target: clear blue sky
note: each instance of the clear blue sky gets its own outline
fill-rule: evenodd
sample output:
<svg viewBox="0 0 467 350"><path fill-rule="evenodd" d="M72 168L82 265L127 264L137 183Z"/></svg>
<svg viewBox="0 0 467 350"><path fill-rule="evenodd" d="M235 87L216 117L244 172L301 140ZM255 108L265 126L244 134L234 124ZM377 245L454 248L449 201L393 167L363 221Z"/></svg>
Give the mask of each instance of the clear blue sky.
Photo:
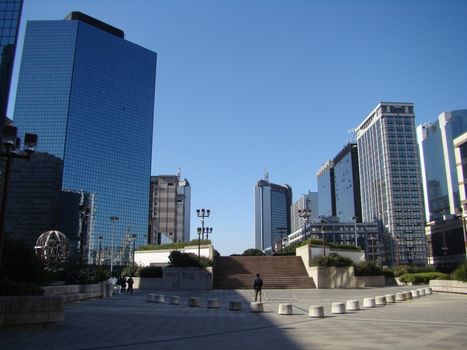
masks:
<svg viewBox="0 0 467 350"><path fill-rule="evenodd" d="M467 108L467 0L320 1L304 0L197 0L25 0L17 59L19 63L26 20L61 19L71 11L81 11L124 30L127 39L158 53L152 174L174 174L179 166L192 187L192 239L199 224L195 208L210 208L212 213L206 224L214 228L212 239L217 250L224 255L239 253L254 245L254 185L268 168L271 182L293 186L294 199L308 190L316 190L316 171L323 162L334 157L350 138L348 130L356 127L380 101L415 102L416 124L434 121L442 111ZM14 105L14 84L10 102L10 116Z"/></svg>

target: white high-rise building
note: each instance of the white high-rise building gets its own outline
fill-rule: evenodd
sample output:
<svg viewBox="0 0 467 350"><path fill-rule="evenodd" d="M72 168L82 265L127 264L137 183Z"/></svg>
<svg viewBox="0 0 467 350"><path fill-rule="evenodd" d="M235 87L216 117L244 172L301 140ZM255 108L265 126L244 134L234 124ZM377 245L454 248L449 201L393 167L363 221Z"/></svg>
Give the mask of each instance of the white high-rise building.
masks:
<svg viewBox="0 0 467 350"><path fill-rule="evenodd" d="M373 222L377 220L382 226L383 233L392 238L392 253L387 261L397 264L426 263L426 244L424 228L425 218L421 175L414 120L415 116L412 103L392 103L380 102L356 129L356 136L358 149L359 167L362 207L362 222Z"/></svg>
<svg viewBox="0 0 467 350"><path fill-rule="evenodd" d="M304 219L299 216L298 210L304 209L308 209L310 212L309 222L313 222L317 220L319 215L318 200L318 192L314 192L308 191L308 194L302 194L298 200L293 203L291 210L291 232L294 232L304 227Z"/></svg>

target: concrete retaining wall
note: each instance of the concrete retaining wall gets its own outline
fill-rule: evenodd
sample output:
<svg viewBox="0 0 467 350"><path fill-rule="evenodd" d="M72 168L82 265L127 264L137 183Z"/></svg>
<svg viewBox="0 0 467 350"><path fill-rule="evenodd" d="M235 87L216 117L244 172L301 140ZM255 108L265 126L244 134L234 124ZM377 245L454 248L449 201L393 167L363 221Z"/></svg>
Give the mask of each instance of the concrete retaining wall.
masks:
<svg viewBox="0 0 467 350"><path fill-rule="evenodd" d="M450 280L430 280L429 285L432 289L433 291L438 292L447 292L454 293L467 294L467 282L458 281Z"/></svg>
<svg viewBox="0 0 467 350"><path fill-rule="evenodd" d="M149 290L209 290L213 288L213 278L212 267L204 268L180 268L168 267L163 270L163 278L147 278L133 277L135 282L133 287L136 289Z"/></svg>
<svg viewBox="0 0 467 350"><path fill-rule="evenodd" d="M0 327L5 326L33 325L36 324L49 324L65 320L64 319L64 298L59 296L7 296L3 297L0 297Z"/></svg>
<svg viewBox="0 0 467 350"><path fill-rule="evenodd" d="M48 286L40 288L44 291L44 296L62 296L65 303L95 298L106 298L112 296L112 284L105 282L97 284L70 285Z"/></svg>
<svg viewBox="0 0 467 350"><path fill-rule="evenodd" d="M354 268L353 267L310 267L311 275L318 289L339 288L355 288Z"/></svg>
<svg viewBox="0 0 467 350"><path fill-rule="evenodd" d="M354 276L355 280L355 288L376 287L384 287L385 285L385 276L383 275L376 275L374 276Z"/></svg>

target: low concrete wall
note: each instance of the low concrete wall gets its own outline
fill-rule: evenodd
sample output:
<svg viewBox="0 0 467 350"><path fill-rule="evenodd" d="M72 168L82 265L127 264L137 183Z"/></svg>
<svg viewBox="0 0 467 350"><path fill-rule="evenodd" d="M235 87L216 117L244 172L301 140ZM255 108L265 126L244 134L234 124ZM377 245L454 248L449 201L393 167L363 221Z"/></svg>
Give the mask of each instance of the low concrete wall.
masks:
<svg viewBox="0 0 467 350"><path fill-rule="evenodd" d="M175 250L179 251L183 253L191 253L198 256L198 246L190 246L178 249L156 250L135 250L135 263L139 266L151 266L149 265L167 266L169 263L169 256L171 252ZM214 254L214 247L211 245L200 245L200 256L208 258L213 260Z"/></svg>
<svg viewBox="0 0 467 350"><path fill-rule="evenodd" d="M147 278L133 277L134 281L134 289L151 290L210 290L213 286L213 278L212 267L204 268L182 268L168 267L163 269L163 278Z"/></svg>
<svg viewBox="0 0 467 350"><path fill-rule="evenodd" d="M383 275L377 275L373 276L354 276L355 282L354 281L355 288L376 287L384 287L385 285L385 276Z"/></svg>
<svg viewBox="0 0 467 350"><path fill-rule="evenodd" d="M458 281L450 280L430 280L429 285L432 289L433 291L438 292L447 292L452 293L467 294L467 282Z"/></svg>
<svg viewBox="0 0 467 350"><path fill-rule="evenodd" d="M59 322L64 320L64 298L59 296L7 296L3 297L0 297L0 327L5 326L10 326L29 325L40 324L45 325Z"/></svg>
<svg viewBox="0 0 467 350"><path fill-rule="evenodd" d="M94 284L70 285L48 286L40 288L44 291L44 296L62 296L65 303L95 298L105 298L112 297L112 284L105 282Z"/></svg>
<svg viewBox="0 0 467 350"><path fill-rule="evenodd" d="M315 284L318 289L341 288L355 288L354 268L353 267L310 267L311 275L315 283Z"/></svg>

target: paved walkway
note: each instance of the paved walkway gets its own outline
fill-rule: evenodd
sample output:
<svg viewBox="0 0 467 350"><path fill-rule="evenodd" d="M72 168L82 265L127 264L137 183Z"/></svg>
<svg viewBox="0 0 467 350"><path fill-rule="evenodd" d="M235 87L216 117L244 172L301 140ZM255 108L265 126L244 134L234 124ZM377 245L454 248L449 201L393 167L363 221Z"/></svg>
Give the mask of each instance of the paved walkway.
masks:
<svg viewBox="0 0 467 350"><path fill-rule="evenodd" d="M52 327L29 329L9 329L0 331L0 349L175 349L180 350L191 349L264 349L311 350L350 349L366 350L373 349L467 349L467 296L437 293L405 302L339 315L331 314L331 302L359 299L361 304L364 297L388 294L410 289L412 287L388 287L346 290L267 290L263 292L264 314L249 313L249 306L253 293L245 290L229 291L224 290L179 292L158 292L166 297L166 304L146 303L146 292L136 291L135 295L117 295L110 299L100 299L65 305L65 321ZM322 319L312 319L308 317L308 306L317 304L324 305L326 317ZM293 303L293 315L283 316L277 314L278 303ZM228 310L229 300L242 300L244 310L237 312ZM200 297L201 304L199 308L188 308L187 301L190 296ZM206 309L208 298L218 298L220 309ZM169 295L181 296L182 305L168 305Z"/></svg>

